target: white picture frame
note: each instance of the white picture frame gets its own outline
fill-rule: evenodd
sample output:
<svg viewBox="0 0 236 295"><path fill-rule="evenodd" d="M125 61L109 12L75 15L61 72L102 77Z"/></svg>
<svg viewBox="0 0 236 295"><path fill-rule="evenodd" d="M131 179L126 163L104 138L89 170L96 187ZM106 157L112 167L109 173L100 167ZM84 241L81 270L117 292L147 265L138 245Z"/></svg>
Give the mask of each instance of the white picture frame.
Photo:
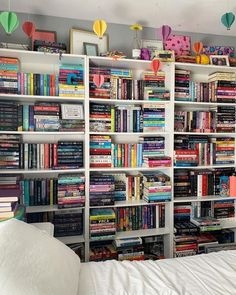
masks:
<svg viewBox="0 0 236 295"><path fill-rule="evenodd" d="M81 104L61 104L61 107L62 119L74 119L83 120L84 118L84 114L83 105Z"/></svg>
<svg viewBox="0 0 236 295"><path fill-rule="evenodd" d="M226 55L210 55L210 64L220 66L230 66L229 61L229 57Z"/></svg>
<svg viewBox="0 0 236 295"><path fill-rule="evenodd" d="M146 48L150 51L151 55L151 59L153 59L155 56L155 51L158 50L158 51L163 50L163 43L162 41L153 39L154 40L148 39L142 39L141 42L141 48Z"/></svg>
<svg viewBox="0 0 236 295"><path fill-rule="evenodd" d="M98 56L102 53L106 53L109 49L109 39L107 34L102 35L104 36L100 40L99 38L95 33L78 29L71 29L70 32L70 53L73 54L83 55L84 53L84 43L90 43L97 44L98 46Z"/></svg>

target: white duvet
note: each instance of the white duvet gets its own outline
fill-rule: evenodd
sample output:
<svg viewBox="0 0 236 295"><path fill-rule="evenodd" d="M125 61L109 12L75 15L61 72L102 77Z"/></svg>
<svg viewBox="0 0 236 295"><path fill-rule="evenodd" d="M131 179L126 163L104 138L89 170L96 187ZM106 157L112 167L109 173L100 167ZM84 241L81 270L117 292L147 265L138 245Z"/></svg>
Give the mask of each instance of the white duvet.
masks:
<svg viewBox="0 0 236 295"><path fill-rule="evenodd" d="M223 251L221 252L184 258L172 259L168 259L159 261L129 262L128 261L122 262L111 261L95 263L95 262L86 263L81 265L79 288L79 295L171 295L236 295L236 251Z"/></svg>

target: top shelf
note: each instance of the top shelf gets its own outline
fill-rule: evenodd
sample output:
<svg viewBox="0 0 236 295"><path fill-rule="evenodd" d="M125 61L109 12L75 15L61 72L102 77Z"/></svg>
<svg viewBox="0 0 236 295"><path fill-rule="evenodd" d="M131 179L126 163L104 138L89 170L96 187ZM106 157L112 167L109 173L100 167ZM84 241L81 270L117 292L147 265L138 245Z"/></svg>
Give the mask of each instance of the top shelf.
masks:
<svg viewBox="0 0 236 295"><path fill-rule="evenodd" d="M215 72L236 72L236 67L221 66L211 65L193 64L189 63L185 63L175 62L175 68L178 69L189 70L195 74L203 74L208 75Z"/></svg>

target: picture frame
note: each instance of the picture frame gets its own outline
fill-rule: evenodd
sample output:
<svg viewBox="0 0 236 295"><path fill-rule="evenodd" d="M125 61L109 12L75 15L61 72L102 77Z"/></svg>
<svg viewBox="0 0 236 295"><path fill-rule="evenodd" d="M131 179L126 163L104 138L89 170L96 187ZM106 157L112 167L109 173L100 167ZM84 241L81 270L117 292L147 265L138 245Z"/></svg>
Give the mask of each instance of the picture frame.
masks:
<svg viewBox="0 0 236 295"><path fill-rule="evenodd" d="M32 51L34 47L34 41L37 40L52 42L53 44L53 42L57 42L57 35L56 31L39 30L38 29L36 30L35 31L32 36L31 42L32 46Z"/></svg>
<svg viewBox="0 0 236 295"><path fill-rule="evenodd" d="M174 62L175 60L175 54L174 50L155 50L155 57L159 59L160 61L167 62Z"/></svg>
<svg viewBox="0 0 236 295"><path fill-rule="evenodd" d="M109 51L109 36L106 34L103 35L102 39L98 38L98 36L94 33L90 31L88 31L77 29L72 28L70 31L70 53L73 54L83 55L84 53L84 45L82 44L86 43L97 44L98 48L98 55L102 55L101 54Z"/></svg>
<svg viewBox="0 0 236 295"><path fill-rule="evenodd" d="M98 44L92 43L83 42L84 54L90 56L98 56Z"/></svg>
<svg viewBox="0 0 236 295"><path fill-rule="evenodd" d="M155 56L155 50L163 50L163 43L162 41L153 39L154 40L148 39L142 39L141 42L141 48L146 48L150 51L151 57L152 60Z"/></svg>
<svg viewBox="0 0 236 295"><path fill-rule="evenodd" d="M208 56L210 57L210 64L220 66L230 66L229 61L229 57L226 55L212 55Z"/></svg>

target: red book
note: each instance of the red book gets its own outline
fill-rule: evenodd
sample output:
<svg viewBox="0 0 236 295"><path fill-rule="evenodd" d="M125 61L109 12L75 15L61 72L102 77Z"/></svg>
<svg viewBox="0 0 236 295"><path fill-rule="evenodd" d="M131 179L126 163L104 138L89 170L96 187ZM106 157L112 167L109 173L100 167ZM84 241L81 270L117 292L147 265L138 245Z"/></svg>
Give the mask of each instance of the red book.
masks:
<svg viewBox="0 0 236 295"><path fill-rule="evenodd" d="M53 144L53 165L54 167L58 165L58 161L57 150L57 144Z"/></svg>
<svg viewBox="0 0 236 295"><path fill-rule="evenodd" d="M49 144L47 143L45 144L44 145L44 168L49 168Z"/></svg>

